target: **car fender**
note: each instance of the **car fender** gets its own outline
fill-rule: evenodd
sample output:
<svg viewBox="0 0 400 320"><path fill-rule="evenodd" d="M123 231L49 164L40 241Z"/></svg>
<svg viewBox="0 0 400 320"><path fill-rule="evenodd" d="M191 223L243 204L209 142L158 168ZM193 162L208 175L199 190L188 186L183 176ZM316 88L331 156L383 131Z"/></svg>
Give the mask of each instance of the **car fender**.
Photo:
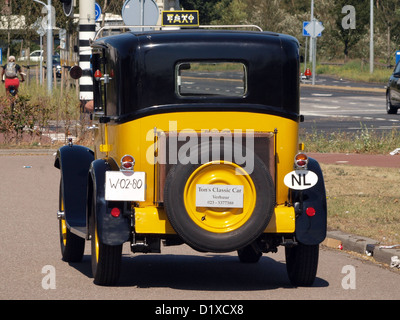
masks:
<svg viewBox="0 0 400 320"><path fill-rule="evenodd" d="M91 196L95 197L95 220L88 219L94 221L96 221L99 240L104 244L111 245L119 245L129 240L131 230L129 218L124 213L124 202L114 201L105 201L105 175L106 171L110 171L111 167L107 161L102 159L93 160L89 170L89 183L92 183L91 195L88 200L91 201ZM120 209L121 213L118 217L111 216L111 210L116 207Z"/></svg>
<svg viewBox="0 0 400 320"><path fill-rule="evenodd" d="M77 145L66 145L57 150L54 166L61 170L62 186L61 184L64 202L64 211L66 222L69 227L85 227L86 222L87 175L91 163L94 159L94 155L93 151L85 147Z"/></svg>
<svg viewBox="0 0 400 320"><path fill-rule="evenodd" d="M327 211L326 194L324 181L322 171L318 162L314 158L309 158L308 166L308 170L313 171L318 177L318 181L315 186L305 190L300 191L292 190L292 194L296 212L295 231L296 239L301 243L308 245L313 245L321 243L326 238L327 222ZM307 208L312 208L315 210L315 214L311 216L307 214Z"/></svg>

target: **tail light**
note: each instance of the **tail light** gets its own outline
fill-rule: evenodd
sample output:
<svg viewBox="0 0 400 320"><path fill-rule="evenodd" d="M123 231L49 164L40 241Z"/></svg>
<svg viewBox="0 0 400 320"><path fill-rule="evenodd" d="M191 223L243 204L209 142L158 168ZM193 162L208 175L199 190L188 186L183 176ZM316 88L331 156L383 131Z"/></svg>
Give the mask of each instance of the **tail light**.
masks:
<svg viewBox="0 0 400 320"><path fill-rule="evenodd" d="M294 161L295 169L305 169L307 168L308 160L308 156L304 153L298 153L295 157Z"/></svg>
<svg viewBox="0 0 400 320"><path fill-rule="evenodd" d="M306 210L306 214L310 217L311 217L315 216L316 212L316 210L312 207L308 207Z"/></svg>
<svg viewBox="0 0 400 320"><path fill-rule="evenodd" d="M121 212L119 208L116 207L111 210L111 214L113 217L117 218L119 217Z"/></svg>
<svg viewBox="0 0 400 320"><path fill-rule="evenodd" d="M94 74L95 79L98 81L99 81L102 76L102 74L100 70L98 69L97 69Z"/></svg>
<svg viewBox="0 0 400 320"><path fill-rule="evenodd" d="M125 171L133 171L133 170L135 163L135 159L130 155L124 155L121 159L121 163L120 170Z"/></svg>

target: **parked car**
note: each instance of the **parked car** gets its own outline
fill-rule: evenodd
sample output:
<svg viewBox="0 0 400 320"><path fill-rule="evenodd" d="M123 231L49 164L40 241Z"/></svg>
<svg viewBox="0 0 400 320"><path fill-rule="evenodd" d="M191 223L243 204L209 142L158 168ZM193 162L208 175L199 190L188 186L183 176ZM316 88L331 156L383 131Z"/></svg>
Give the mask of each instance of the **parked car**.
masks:
<svg viewBox="0 0 400 320"><path fill-rule="evenodd" d="M204 30L200 29L129 32L95 40L92 44L91 72L93 83L95 135L93 149L71 143L58 149L54 165L60 170L59 209L58 214L62 260L67 262L80 261L84 253L85 240L91 240L92 271L95 284L115 285L119 277L123 244L128 241L132 252L161 253L161 243L168 246L186 244L200 252L236 252L241 263L257 263L263 253L276 252L279 246L285 247L288 277L294 286L311 286L316 276L320 244L326 236L327 214L326 197L322 171L317 161L307 156L298 142L299 124L304 118L300 115L299 86L299 43L294 37L270 32L230 30ZM70 73L82 76L83 72L77 65Z"/></svg>
<svg viewBox="0 0 400 320"><path fill-rule="evenodd" d="M398 110L400 107L400 61L396 66L392 74L389 79L386 91L386 110L388 114L396 114Z"/></svg>
<svg viewBox="0 0 400 320"><path fill-rule="evenodd" d="M43 59L43 50L34 50L30 55L30 62L40 62L41 59ZM21 61L28 61L28 57L24 56L19 59Z"/></svg>

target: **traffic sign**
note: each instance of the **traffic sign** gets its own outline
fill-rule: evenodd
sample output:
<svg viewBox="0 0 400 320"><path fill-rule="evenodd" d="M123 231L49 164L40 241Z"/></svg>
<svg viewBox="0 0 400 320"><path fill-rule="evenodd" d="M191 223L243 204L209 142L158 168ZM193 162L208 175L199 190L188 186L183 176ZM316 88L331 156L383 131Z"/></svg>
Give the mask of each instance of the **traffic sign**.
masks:
<svg viewBox="0 0 400 320"><path fill-rule="evenodd" d="M320 21L314 20L315 26L313 29L313 23L309 21L303 21L303 36L315 37L321 37L322 35L321 31L322 32L325 29Z"/></svg>
<svg viewBox="0 0 400 320"><path fill-rule="evenodd" d="M396 60L396 66L397 64L400 60L400 51L396 51L396 56L395 54Z"/></svg>
<svg viewBox="0 0 400 320"><path fill-rule="evenodd" d="M153 0L126 0L122 8L122 18L125 24L134 26L139 25L155 25L159 18L160 12L157 3ZM151 28L130 28L131 31L146 31L151 30Z"/></svg>
<svg viewBox="0 0 400 320"><path fill-rule="evenodd" d="M95 21L97 21L100 17L102 12L101 9L100 5L96 2L95 3Z"/></svg>
<svg viewBox="0 0 400 320"><path fill-rule="evenodd" d="M70 16L72 15L73 9L73 1L71 0L64 0L66 1L61 1L63 4L63 10L65 15L69 17Z"/></svg>

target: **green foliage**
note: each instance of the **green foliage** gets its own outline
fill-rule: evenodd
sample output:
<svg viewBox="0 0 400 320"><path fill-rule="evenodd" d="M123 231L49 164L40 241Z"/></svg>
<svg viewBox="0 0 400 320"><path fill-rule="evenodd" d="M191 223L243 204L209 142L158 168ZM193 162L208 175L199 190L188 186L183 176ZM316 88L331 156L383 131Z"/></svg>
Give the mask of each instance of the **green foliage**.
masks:
<svg viewBox="0 0 400 320"><path fill-rule="evenodd" d="M25 83L19 89L18 97L8 97L3 94L0 98L0 133L3 138L1 141L9 146L42 142L43 134L49 132L51 123L52 133L63 133L66 137L71 135L80 136L86 134L86 127L80 118L80 104L75 87L65 88L62 92L59 87L53 89L53 93L49 95L45 87L36 85L35 82L29 85Z"/></svg>
<svg viewBox="0 0 400 320"><path fill-rule="evenodd" d="M327 132L314 130L310 133L301 132L300 136L300 140L305 143L306 151L310 152L331 153L358 153L381 154L388 154L400 145L400 135L397 129L395 128L388 132L380 132L368 127L364 124L361 123L361 129L353 133L343 132Z"/></svg>
<svg viewBox="0 0 400 320"><path fill-rule="evenodd" d="M14 138L17 143L21 140L24 131L29 132L29 135L38 134L37 128L34 127L39 120L41 113L39 108L40 106L31 101L30 96L20 95L17 97L3 97L0 101L0 132L4 133L7 141Z"/></svg>
<svg viewBox="0 0 400 320"><path fill-rule="evenodd" d="M322 74L334 76L340 78L364 82L371 82L376 83L387 84L389 78L394 69L390 68L375 66L374 71L371 75L369 68L369 64L363 62L359 60L351 60L344 64L338 65L317 64L316 69L316 74Z"/></svg>
<svg viewBox="0 0 400 320"><path fill-rule="evenodd" d="M369 25L369 16L370 18L369 6L370 0L359 0L355 1L347 0L336 0L333 5L330 9L330 11L335 20L335 24L330 33L343 45L343 53L346 59L349 54L349 50L355 46L361 39L363 35L367 32ZM342 26L342 20L345 15L341 13L342 8L347 5L351 5L354 6L356 15L356 29L344 29Z"/></svg>

